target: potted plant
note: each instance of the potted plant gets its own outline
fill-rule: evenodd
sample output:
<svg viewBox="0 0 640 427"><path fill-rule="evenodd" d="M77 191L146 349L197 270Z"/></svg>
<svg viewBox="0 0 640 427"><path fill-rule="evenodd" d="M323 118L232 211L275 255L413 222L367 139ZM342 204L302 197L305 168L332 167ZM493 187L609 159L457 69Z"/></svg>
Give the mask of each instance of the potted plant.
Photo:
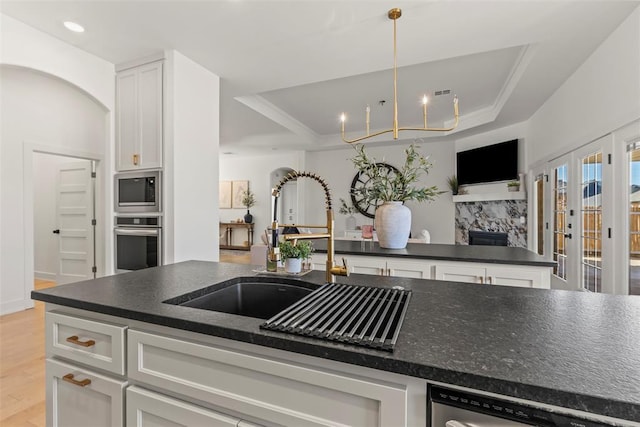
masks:
<svg viewBox="0 0 640 427"><path fill-rule="evenodd" d="M425 187L418 184L422 175L426 175L432 166L426 157L417 152L413 143L405 151L405 161L403 166L394 173L366 153L363 145L356 146L356 156L351 159L354 165L361 173L365 173L369 178L367 185L358 188L359 195L368 201L377 204L374 222L380 246L381 248L400 249L405 247L408 240L411 224L411 212L403 203L407 201L425 202L433 200L441 193L436 186Z"/></svg>
<svg viewBox="0 0 640 427"><path fill-rule="evenodd" d="M307 240L300 240L295 243L289 240L285 240L279 244L280 254L285 263L285 271L291 273L301 273L301 267L302 259L308 259L314 249L311 242Z"/></svg>
<svg viewBox="0 0 640 427"><path fill-rule="evenodd" d="M507 185L508 191L512 192L516 192L519 191L520 187L520 181L515 180L507 183Z"/></svg>
<svg viewBox="0 0 640 427"><path fill-rule="evenodd" d="M464 193L463 189L459 187L459 185L458 180L456 174L451 176L447 178L447 183L453 195L459 195L464 194Z"/></svg>
<svg viewBox="0 0 640 427"><path fill-rule="evenodd" d="M253 217L250 213L250 208L255 205L256 201L255 200L255 195L248 189L242 192L242 203L247 209L247 213L244 217L244 223L253 223Z"/></svg>
<svg viewBox="0 0 640 427"><path fill-rule="evenodd" d="M346 220L346 230L355 230L356 226L356 219L353 214L357 213L357 209L351 204L346 202L343 198L339 198L341 204L339 209L339 213L345 215L349 215Z"/></svg>

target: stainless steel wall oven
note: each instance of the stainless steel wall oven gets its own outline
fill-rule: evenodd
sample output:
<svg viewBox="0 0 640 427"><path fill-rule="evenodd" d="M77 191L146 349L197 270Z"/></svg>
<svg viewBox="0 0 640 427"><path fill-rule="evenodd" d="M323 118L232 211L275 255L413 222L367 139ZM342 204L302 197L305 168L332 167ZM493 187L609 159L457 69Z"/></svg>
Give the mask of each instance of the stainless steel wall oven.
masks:
<svg viewBox="0 0 640 427"><path fill-rule="evenodd" d="M115 238L115 254L114 258L115 264L115 272L119 273L163 265L162 244L162 217L158 216L117 216L115 219L115 226L114 230Z"/></svg>

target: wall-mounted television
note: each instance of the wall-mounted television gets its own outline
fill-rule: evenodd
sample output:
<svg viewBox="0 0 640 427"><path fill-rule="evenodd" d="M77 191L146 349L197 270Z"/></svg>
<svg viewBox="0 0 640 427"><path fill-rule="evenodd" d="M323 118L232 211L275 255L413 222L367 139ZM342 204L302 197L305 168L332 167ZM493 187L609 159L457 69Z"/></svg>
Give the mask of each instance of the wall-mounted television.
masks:
<svg viewBox="0 0 640 427"><path fill-rule="evenodd" d="M459 185L475 184L518 179L518 140L514 139L509 141L477 148L457 153L457 177Z"/></svg>

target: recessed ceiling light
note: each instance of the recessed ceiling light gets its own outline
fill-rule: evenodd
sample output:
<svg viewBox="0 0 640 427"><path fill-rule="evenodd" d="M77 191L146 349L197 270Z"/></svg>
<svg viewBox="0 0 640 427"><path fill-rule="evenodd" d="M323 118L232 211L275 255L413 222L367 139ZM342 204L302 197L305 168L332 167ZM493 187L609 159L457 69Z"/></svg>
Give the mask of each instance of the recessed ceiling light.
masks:
<svg viewBox="0 0 640 427"><path fill-rule="evenodd" d="M81 33L85 31L84 27L74 22L70 21L64 21L64 26L69 30L74 32Z"/></svg>

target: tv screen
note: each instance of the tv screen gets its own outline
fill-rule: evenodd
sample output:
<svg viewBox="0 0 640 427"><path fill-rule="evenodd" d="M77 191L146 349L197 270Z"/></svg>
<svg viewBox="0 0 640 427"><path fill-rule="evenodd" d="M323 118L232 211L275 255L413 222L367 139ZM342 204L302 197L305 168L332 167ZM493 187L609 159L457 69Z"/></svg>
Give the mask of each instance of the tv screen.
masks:
<svg viewBox="0 0 640 427"><path fill-rule="evenodd" d="M513 140L460 152L457 153L457 177L459 185L463 185L501 181L518 179L518 139Z"/></svg>

